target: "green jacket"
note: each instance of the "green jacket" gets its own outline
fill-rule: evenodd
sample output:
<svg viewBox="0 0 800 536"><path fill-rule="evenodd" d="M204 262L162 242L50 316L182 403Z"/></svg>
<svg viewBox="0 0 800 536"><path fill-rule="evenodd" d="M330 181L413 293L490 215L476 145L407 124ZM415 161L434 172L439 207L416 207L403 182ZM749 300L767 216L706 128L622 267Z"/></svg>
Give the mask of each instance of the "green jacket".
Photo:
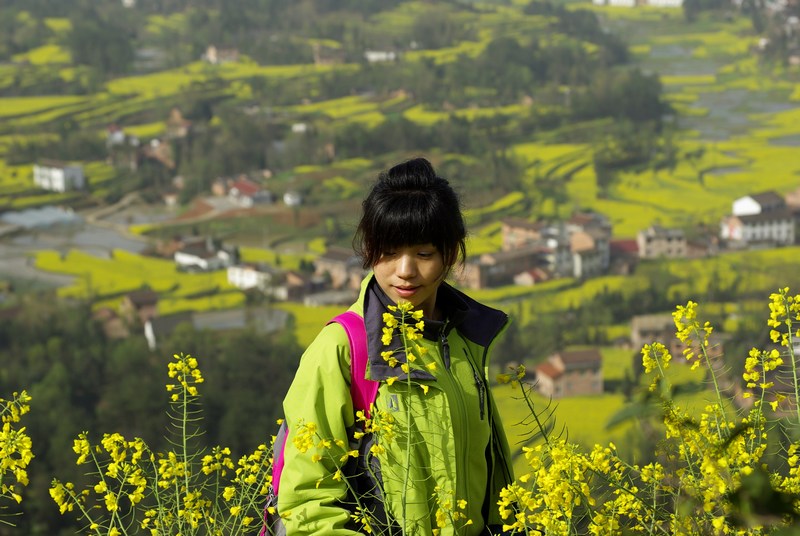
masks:
<svg viewBox="0 0 800 536"><path fill-rule="evenodd" d="M396 525L391 534L401 534L396 527L405 525L408 535L428 536L436 526L437 498L451 500L452 506L443 510L465 515L442 530L441 534L480 534L485 524L500 523L497 505L500 489L513 481L508 445L486 378L490 347L509 322L506 314L483 305L444 283L440 288L436 300L446 312L447 322L425 321L425 337L417 342L427 349L413 364L409 379L398 366L391 367L380 354L388 348L381 343L382 316L389 301L370 275L365 279L358 301L349 309L364 316L368 339L369 359L367 377L381 382L375 404L377 413L387 412L394 420L394 437L388 441L381 436L380 445L386 449L373 458L371 469L380 481L384 496L378 499ZM332 478L340 461L325 457L315 462L315 446L303 453L292 443L303 423L315 423L318 439L337 440L347 445L354 429L354 412L350 393L349 344L343 328L337 324L327 325L306 350L283 405L289 431L284 454L284 463L277 508L284 516L288 535L322 534L331 536L364 533L363 529L350 518L354 505L344 481ZM395 338L389 348L403 347ZM463 509L458 506L461 499L467 502ZM381 534L381 527L374 527L372 532ZM406 356L396 352L402 364Z"/></svg>

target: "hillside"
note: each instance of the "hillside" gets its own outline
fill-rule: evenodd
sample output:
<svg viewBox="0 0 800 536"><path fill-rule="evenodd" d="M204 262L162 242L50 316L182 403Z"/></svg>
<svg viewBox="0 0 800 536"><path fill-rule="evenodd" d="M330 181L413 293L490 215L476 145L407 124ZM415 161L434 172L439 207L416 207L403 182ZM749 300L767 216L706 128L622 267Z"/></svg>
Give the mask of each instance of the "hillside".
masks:
<svg viewBox="0 0 800 536"><path fill-rule="evenodd" d="M330 245L348 245L361 195L378 171L403 158L424 153L463 194L471 228L470 253L493 253L501 248L500 221L507 217L558 220L591 209L609 217L614 239L630 239L654 222L695 235L715 231L737 197L770 189L784 196L800 187L800 68L768 44L785 17L762 26L733 6L687 15L683 9L599 6L591 3L241 0L236 2L165 0L81 2L31 0L4 2L0 18L0 217L33 208L66 207L104 222L115 237L107 243L78 235L69 246L52 238L58 231L42 228L0 238L0 250L18 261L0 265L0 277L19 290L5 301L2 311L25 311L4 326L2 392L28 387L44 407L30 429L45 448L37 458L44 475L64 466L75 433L126 423L127 432L159 438L160 422L140 422L135 413L156 414L158 397L152 394L166 351L148 349L142 337L110 341L90 318L119 305L126 293L146 285L161 293L165 313L240 308L253 298L230 285L221 272L183 273L170 262L130 251L191 233L212 236L240 246L244 260L301 270ZM797 246L689 259L643 261L630 273L470 291L474 296L508 311L514 320L496 366L524 361L532 368L557 349L594 346L603 354L607 393L561 401L556 418L582 444L615 439L637 456L636 434L627 428L605 430L606 421L630 400L638 350L618 344L629 337L632 315L667 312L692 298L727 336L731 370L739 370L749 348L768 340L763 320L767 297L776 287L800 288ZM179 329L167 347L208 358L209 374L223 378L208 395L212 440L225 436L241 450L272 425L282 388L301 349L335 309L280 303L293 317L285 334L227 336ZM275 196L272 204L220 213L206 204L215 185L246 176ZM82 165L89 186L78 191L53 192L34 186L33 165L53 159ZM24 526L33 534L54 533L65 522L48 502L46 481L34 481ZM34 268L58 275L56 296L21 284ZM509 429L525 414L509 387L497 389ZM704 380L678 374L693 401L703 404ZM285 204L286 193L301 197L301 205Z"/></svg>

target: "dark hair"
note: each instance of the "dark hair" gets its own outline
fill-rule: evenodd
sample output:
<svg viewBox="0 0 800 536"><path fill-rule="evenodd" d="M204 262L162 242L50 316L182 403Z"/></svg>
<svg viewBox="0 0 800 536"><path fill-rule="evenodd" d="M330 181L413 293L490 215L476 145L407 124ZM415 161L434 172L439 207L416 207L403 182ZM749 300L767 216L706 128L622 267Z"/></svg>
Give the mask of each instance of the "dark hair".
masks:
<svg viewBox="0 0 800 536"><path fill-rule="evenodd" d="M447 274L457 262L464 262L466 254L466 230L459 197L446 179L437 176L431 163L423 158L417 158L396 165L380 175L362 204L362 216L353 240L354 250L360 254L365 270L373 267L379 260L382 254L395 248L404 246L431 243L442 253Z"/></svg>

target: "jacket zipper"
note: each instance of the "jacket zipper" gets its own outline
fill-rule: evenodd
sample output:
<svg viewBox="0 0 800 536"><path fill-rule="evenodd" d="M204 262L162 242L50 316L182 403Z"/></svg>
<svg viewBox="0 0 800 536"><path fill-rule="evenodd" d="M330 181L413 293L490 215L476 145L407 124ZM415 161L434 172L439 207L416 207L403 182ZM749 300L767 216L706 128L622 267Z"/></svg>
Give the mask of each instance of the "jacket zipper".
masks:
<svg viewBox="0 0 800 536"><path fill-rule="evenodd" d="M450 370L451 360L450 355L449 342L447 338L446 331L447 324L445 323L440 333L440 342L442 346L442 357L445 368L449 371Z"/></svg>
<svg viewBox="0 0 800 536"><path fill-rule="evenodd" d="M470 364L478 393L479 398L480 418L483 421L485 417L486 401L486 388L484 380L478 372L469 356L466 348L462 348L464 352L465 358Z"/></svg>
<svg viewBox="0 0 800 536"><path fill-rule="evenodd" d="M464 469L465 465L465 458L464 454L470 452L469 433L466 433L466 417L468 409L462 390L460 389L458 380L451 369L451 361L450 348L446 330L447 324L445 323L440 334L440 338L442 359L450 380L448 390L450 390L454 398L453 402L457 404L458 422L454 421L453 424L454 431L459 433L463 447L460 452L456 452L455 455L458 459L456 465L457 469L456 474L457 489L456 492L458 496L465 496L466 490L469 490L468 475Z"/></svg>

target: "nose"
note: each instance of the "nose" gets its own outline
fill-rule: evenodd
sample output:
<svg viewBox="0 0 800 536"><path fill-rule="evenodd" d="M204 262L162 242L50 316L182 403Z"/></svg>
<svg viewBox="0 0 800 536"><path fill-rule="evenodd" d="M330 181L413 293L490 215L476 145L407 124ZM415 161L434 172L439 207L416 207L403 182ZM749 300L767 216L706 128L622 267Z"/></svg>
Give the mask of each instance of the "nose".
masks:
<svg viewBox="0 0 800 536"><path fill-rule="evenodd" d="M412 279L417 273L417 267L414 255L408 254L403 254L398 258L398 262L396 272L399 277L405 279Z"/></svg>

